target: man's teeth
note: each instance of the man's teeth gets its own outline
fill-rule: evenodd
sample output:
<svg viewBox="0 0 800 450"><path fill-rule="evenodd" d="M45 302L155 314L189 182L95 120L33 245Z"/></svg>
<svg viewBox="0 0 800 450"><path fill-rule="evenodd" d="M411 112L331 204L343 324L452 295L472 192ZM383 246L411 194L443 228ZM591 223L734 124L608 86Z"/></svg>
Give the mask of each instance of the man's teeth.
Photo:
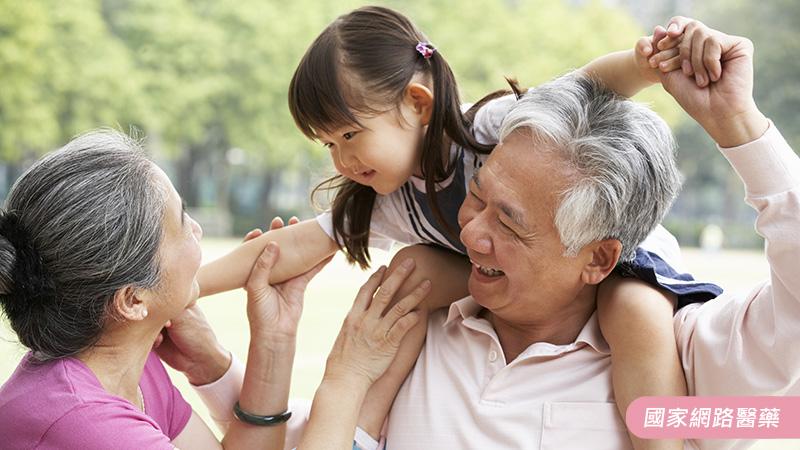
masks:
<svg viewBox="0 0 800 450"><path fill-rule="evenodd" d="M478 271L487 276L494 277L500 276L504 275L504 272L500 270L481 266L477 264L476 265Z"/></svg>

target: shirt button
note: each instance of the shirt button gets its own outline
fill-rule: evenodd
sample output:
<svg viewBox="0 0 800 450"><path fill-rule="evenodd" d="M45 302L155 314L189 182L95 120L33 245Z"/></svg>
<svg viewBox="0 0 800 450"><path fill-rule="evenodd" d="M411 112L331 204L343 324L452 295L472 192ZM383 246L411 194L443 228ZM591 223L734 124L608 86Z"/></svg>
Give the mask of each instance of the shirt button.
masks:
<svg viewBox="0 0 800 450"><path fill-rule="evenodd" d="M496 351L495 350L491 350L489 353L488 357L490 362L494 362L496 361L498 356Z"/></svg>

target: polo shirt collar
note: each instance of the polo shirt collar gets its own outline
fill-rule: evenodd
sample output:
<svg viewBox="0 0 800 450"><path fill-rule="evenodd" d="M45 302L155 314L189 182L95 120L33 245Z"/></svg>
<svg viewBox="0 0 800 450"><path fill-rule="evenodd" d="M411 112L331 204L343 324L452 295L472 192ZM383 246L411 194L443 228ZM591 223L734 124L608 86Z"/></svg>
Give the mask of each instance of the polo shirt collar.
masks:
<svg viewBox="0 0 800 450"><path fill-rule="evenodd" d="M597 317L597 311L595 311L586 322L576 339L573 343L555 347L564 347L564 352L578 347L582 343L590 346L596 351L603 354L610 355L610 347L602 335ZM456 323L460 323L469 318L474 318L479 314L483 307L476 302L472 296L468 296L454 302L450 305L446 319L442 326L447 327L451 326Z"/></svg>

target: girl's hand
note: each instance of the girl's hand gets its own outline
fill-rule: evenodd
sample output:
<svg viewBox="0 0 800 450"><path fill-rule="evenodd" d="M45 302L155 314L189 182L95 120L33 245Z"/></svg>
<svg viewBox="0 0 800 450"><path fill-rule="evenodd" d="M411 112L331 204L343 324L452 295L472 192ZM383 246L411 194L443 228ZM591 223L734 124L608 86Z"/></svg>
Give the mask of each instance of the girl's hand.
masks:
<svg viewBox="0 0 800 450"><path fill-rule="evenodd" d="M336 340L327 362L325 378L337 380L353 380L370 385L384 373L394 359L401 341L408 331L418 322L419 314L414 310L430 291L430 280L423 280L409 295L405 297L383 315L385 309L415 266L413 259L407 259L401 266L385 279L386 267L380 267L361 288Z"/></svg>
<svg viewBox="0 0 800 450"><path fill-rule="evenodd" d="M669 72L680 68L680 62L678 45L680 42L680 34L670 41L664 42L668 36L667 30L660 26L655 27L651 36L646 36L639 39L636 44L634 50L634 57L636 65L642 77L651 82L660 82L659 72Z"/></svg>
<svg viewBox="0 0 800 450"><path fill-rule="evenodd" d="M262 235L263 231L259 228L255 228L247 233L243 239L243 242L246 242L256 238ZM277 216L272 219L270 226L270 230L274 230L284 227L283 219ZM289 220L288 225L293 225L299 223L299 219L295 216L292 216Z"/></svg>
<svg viewBox="0 0 800 450"><path fill-rule="evenodd" d="M294 341L299 321L302 311L305 289L312 278L329 262L331 258L326 259L307 272L275 286L271 286L268 281L272 269L279 257L280 250L276 242L269 242L253 267L245 287L248 296L247 311L252 336L258 335L260 339L266 339L276 342Z"/></svg>

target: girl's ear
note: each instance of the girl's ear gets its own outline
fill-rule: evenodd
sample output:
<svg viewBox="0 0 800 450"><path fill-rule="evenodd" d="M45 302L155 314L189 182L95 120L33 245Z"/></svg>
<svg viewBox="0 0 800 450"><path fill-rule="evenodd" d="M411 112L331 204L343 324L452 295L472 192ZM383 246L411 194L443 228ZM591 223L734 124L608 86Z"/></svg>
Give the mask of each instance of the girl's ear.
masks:
<svg viewBox="0 0 800 450"><path fill-rule="evenodd" d="M421 125L428 125L432 114L433 106L433 92L421 83L411 82L406 88L404 101L416 114L420 115Z"/></svg>

